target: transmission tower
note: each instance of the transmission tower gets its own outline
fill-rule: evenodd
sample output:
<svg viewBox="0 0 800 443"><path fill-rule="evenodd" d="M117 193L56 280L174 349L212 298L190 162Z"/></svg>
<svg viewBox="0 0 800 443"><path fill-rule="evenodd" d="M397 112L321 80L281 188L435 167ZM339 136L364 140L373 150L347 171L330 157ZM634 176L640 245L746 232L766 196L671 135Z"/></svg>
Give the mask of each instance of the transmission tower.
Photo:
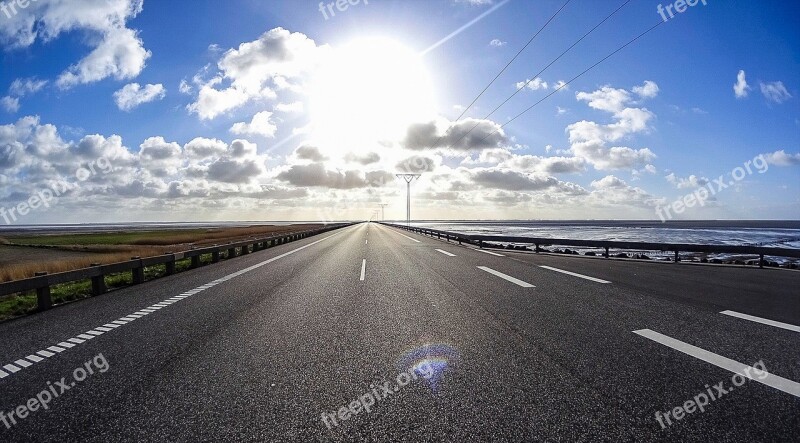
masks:
<svg viewBox="0 0 800 443"><path fill-rule="evenodd" d="M407 225L411 226L410 225L411 214L410 211L411 201L410 194L411 182L419 178L422 174L396 174L397 178L401 178L407 183Z"/></svg>

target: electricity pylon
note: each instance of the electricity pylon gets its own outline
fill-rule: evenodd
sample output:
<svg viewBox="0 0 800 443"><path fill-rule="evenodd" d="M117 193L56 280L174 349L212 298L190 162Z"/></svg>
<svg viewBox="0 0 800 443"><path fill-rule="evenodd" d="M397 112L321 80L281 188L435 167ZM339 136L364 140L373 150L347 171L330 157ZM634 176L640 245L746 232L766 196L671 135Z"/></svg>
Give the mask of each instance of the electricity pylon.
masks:
<svg viewBox="0 0 800 443"><path fill-rule="evenodd" d="M411 226L410 225L410 207L411 203L410 192L411 182L421 177L421 174L396 174L397 178L402 178L407 184L407 225Z"/></svg>

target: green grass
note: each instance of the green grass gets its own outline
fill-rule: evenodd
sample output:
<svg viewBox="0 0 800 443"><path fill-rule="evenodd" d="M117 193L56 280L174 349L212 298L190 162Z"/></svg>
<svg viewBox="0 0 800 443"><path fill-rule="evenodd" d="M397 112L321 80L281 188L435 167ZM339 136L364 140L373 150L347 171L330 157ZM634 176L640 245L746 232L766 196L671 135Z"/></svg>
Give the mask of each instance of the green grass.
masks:
<svg viewBox="0 0 800 443"><path fill-rule="evenodd" d="M122 245L161 244L168 241L178 235L195 235L199 236L209 231L202 229L197 230L163 231L124 232L110 233L84 234L53 235L35 236L17 236L7 238L12 243L25 245L48 246L71 246L75 245L79 246L94 245Z"/></svg>

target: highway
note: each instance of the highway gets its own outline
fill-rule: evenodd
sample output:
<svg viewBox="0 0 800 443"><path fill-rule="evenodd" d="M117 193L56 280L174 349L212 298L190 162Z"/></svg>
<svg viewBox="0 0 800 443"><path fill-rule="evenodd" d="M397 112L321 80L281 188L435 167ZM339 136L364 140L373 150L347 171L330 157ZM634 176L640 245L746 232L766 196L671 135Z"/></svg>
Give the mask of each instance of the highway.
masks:
<svg viewBox="0 0 800 443"><path fill-rule="evenodd" d="M799 441L800 434L800 271L657 263L486 250L444 242L375 223L363 223L0 324L0 441L82 442L297 441Z"/></svg>

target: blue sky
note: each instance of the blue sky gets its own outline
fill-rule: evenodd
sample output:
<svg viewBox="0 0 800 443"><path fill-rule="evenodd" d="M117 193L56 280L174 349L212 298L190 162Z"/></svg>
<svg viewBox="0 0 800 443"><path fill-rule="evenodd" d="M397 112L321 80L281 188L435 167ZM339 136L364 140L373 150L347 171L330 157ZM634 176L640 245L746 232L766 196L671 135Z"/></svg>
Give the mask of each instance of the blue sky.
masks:
<svg viewBox="0 0 800 443"><path fill-rule="evenodd" d="M800 208L800 7L784 1L696 3L507 125L500 126L662 19L656 1L633 0L537 78L533 76L625 1L572 0L459 121L455 118L566 1L550 0L372 0L321 13L319 1L266 1L40 0L24 9L0 11L0 43L3 49L0 88L0 205L5 211L0 223L29 224L51 222L318 219L368 218L380 202L388 203L387 218L405 215L404 185L392 177L396 172L424 172L414 187L414 215L419 218L566 219L799 219ZM489 118L483 118L529 79L529 85ZM492 12L448 39L444 38L493 8ZM722 174L726 187L713 184Z"/></svg>

